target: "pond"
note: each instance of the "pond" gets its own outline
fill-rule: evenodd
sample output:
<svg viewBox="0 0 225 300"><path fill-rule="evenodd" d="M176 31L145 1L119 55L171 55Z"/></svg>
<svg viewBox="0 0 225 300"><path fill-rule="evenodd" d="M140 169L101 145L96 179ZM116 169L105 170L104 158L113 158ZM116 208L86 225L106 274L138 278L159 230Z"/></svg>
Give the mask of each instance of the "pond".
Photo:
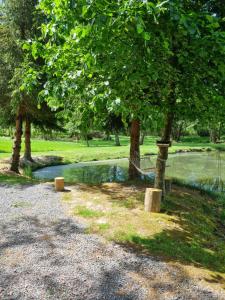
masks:
<svg viewBox="0 0 225 300"><path fill-rule="evenodd" d="M223 182L225 182L225 174L224 170L225 162L225 152L214 151L212 152L190 153L184 153L169 155L166 173L167 177L175 178L184 182L201 187L206 189L223 191L225 189L223 186ZM61 176L65 177L65 181L77 183L91 183L96 184L104 182L122 182L128 180L128 159L119 159L115 160L99 161L81 163L77 163L66 165L48 167L35 171L33 174L35 178L47 180L51 180L56 177ZM149 159L148 157L141 161L141 168L149 170L148 176L142 175L142 179L152 180L154 177L154 169L156 156L151 156Z"/></svg>

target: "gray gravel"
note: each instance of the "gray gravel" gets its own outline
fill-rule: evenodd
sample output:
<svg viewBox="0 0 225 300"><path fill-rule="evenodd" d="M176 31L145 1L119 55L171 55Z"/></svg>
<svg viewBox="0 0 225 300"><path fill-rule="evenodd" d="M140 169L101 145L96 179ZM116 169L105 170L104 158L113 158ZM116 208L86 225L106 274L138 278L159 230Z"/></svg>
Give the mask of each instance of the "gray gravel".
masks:
<svg viewBox="0 0 225 300"><path fill-rule="evenodd" d="M61 194L56 194L50 185L45 184L30 186L0 186L0 299L20 299L24 300L31 299L61 299L94 300L100 299L117 300L174 299L195 299L202 300L225 299L225 294L214 291L200 283L192 282L182 270L156 260L150 257L140 256L125 250L117 245L108 243L96 236L85 234L83 226L67 215L60 200Z"/></svg>

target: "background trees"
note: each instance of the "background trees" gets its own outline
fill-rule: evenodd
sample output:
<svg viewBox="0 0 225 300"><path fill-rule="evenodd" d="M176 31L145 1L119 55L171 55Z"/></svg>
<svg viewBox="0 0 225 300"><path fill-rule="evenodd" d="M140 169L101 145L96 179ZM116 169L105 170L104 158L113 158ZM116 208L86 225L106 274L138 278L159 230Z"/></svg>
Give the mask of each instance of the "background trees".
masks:
<svg viewBox="0 0 225 300"><path fill-rule="evenodd" d="M21 1L9 0L4 3L2 10L2 19L1 26L3 33L1 36L2 41L1 45L2 49L1 53L3 53L2 60L2 67L6 65L6 73L2 72L4 85L1 90L1 99L7 100L6 105L4 110L8 110L11 116L15 116L16 123L15 140L13 150L11 168L12 171L18 172L21 145L22 129L23 118L25 117L30 100L28 96L25 92L18 92L21 84L20 80L20 76L23 69L22 66L24 59L22 48L22 44L26 39L31 38L33 26L33 15L37 1Z"/></svg>
<svg viewBox="0 0 225 300"><path fill-rule="evenodd" d="M41 19L36 10L37 1L21 1L7 0L1 10L1 28L0 45L1 55L0 66L1 70L0 79L0 94L1 108L0 112L2 122L6 125L11 125L16 122L15 138L12 156L11 170L19 173L19 165L20 153L23 130L23 120L25 123L25 148L24 159L32 162L31 151L31 124L34 123L40 127L55 128L60 129L57 125L56 113L51 111L46 103L38 104L37 100L38 90L34 88L31 93L27 90L23 89L24 72L28 69L30 64L40 64L40 61L34 61L30 54L29 60L24 54L23 45L27 40L33 38L38 35Z"/></svg>

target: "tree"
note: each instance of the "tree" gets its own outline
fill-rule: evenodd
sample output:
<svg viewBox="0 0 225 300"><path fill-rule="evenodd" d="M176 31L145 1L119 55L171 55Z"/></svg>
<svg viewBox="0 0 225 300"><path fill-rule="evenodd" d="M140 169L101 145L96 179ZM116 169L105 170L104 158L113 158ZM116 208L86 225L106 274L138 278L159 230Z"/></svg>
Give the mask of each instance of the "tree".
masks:
<svg viewBox="0 0 225 300"><path fill-rule="evenodd" d="M221 73L218 67L219 62L224 53L221 47L220 40L222 38L220 25L218 21L218 17L209 13L200 5L197 9L190 1L186 1L179 3L175 0L165 5L166 9L162 20L159 19L165 36L169 42L168 46L171 53L166 64L170 65L172 77L168 87L169 94L165 104L165 121L161 141L159 141L159 152L156 165L156 172L155 187L162 189L164 196L165 186L165 173L166 161L168 157L168 151L174 118L176 109L180 102L183 109L183 114L198 113L198 106L202 106L206 105L206 99L213 95L219 95L215 85L216 80L221 81ZM211 69L207 68L210 64Z"/></svg>
<svg viewBox="0 0 225 300"><path fill-rule="evenodd" d="M38 90L34 89L31 94L23 88L23 74L29 69L31 64L36 67L42 62L39 61L29 60L24 51L24 42L34 36L40 35L38 27L43 19L36 12L36 6L39 1L34 0L25 1L21 0L17 1L13 0L6 0L3 8L1 18L2 18L1 27L2 33L0 47L2 55L0 63L0 67L6 69L1 73L2 81L0 76L1 98L4 102L2 109L2 115L5 115L4 119L6 124L12 124L13 120L16 120L16 125L15 138L12 157L11 168L12 171L19 172L19 166L21 145L23 130L23 122L25 122L25 148L24 159L32 162L31 151L31 124L33 123L42 128L58 128L56 116L57 111L51 111L45 102L38 104L37 100ZM32 80L31 76L26 80Z"/></svg>
<svg viewBox="0 0 225 300"><path fill-rule="evenodd" d="M131 124L131 139L130 178L139 175L138 170L134 168L133 162L139 160L139 141L137 144L137 138L139 139L140 120L147 114L153 100L157 104L158 95L154 83L159 75L159 71L155 72L156 67L147 62L153 61L156 54L155 49L159 48L160 41L156 39L153 51L150 47L150 34L143 27L143 22L141 18L135 18L136 14L142 14L143 4L130 5L128 17L123 13L128 1L123 1L122 6L115 1L103 7L100 1L84 7L78 2L75 10L72 3L54 2L54 8L46 1L42 1L40 7L47 15L49 23L43 26L43 42L35 41L31 46L31 51L35 52L39 51L39 55L45 59L48 76L43 94L48 95L49 104L67 105L71 98L75 99L74 104L84 100L91 104L95 103L95 107L100 110L106 107L109 112L117 115L121 114L123 119L129 118ZM154 18L149 18L149 23L155 23ZM160 12L160 8L154 5L156 11ZM166 80L167 69L163 74ZM53 33L54 27L59 29ZM46 45L46 35L49 42ZM138 61L134 65L133 61ZM62 93L64 98L62 103Z"/></svg>
<svg viewBox="0 0 225 300"><path fill-rule="evenodd" d="M168 148L164 145L169 145L174 117L174 113L177 107L182 107L184 114L193 113L193 107L199 113L199 107L207 103L211 95L220 94L216 87L223 71L223 47L224 37L218 17L210 12L211 6L207 3L188 1L130 1L126 0L103 3L99 0L88 3L81 1L74 2L60 1L53 1L54 5L48 1L44 0L40 2L40 8L46 15L48 22L42 26L43 34L42 40L36 40L31 45L31 51L41 56L45 60L46 83L42 94L46 96L50 105L67 106L71 105L71 98L74 108L84 101L101 112L105 107L109 113L121 114L123 119L129 118L131 124L131 142L129 174L131 179L139 175L134 165L139 157L139 148L140 122L155 109L163 115L164 125L157 162L155 186L161 188L164 192L164 182L166 161L168 156Z"/></svg>
<svg viewBox="0 0 225 300"><path fill-rule="evenodd" d="M26 112L26 108L29 101L27 96L25 93L21 93L19 98L18 96L13 97L13 91L17 85L20 72L20 68L23 61L22 42L31 37L33 25L33 14L37 1L27 0L29 1L18 0L20 1L12 0L7 0L4 4L2 12L2 20L1 25L5 34L2 38L6 37L9 42L8 46L3 45L4 58L3 59L5 65L9 64L10 68L7 73L6 83L8 87L4 87L2 94L7 97L8 109L9 106L13 107L16 120L15 140L13 150L11 166L11 171L19 172L19 162L21 145L22 135L22 123Z"/></svg>

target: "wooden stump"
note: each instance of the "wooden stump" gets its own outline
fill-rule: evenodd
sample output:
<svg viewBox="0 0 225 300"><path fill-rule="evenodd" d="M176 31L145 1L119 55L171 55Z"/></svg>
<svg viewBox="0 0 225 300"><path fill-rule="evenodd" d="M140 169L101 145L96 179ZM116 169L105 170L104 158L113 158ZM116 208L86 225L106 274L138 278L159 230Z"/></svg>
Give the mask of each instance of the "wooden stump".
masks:
<svg viewBox="0 0 225 300"><path fill-rule="evenodd" d="M162 195L162 191L161 189L153 188L148 188L146 189L145 198L145 211L150 212L156 212L156 213L160 212L160 208Z"/></svg>
<svg viewBox="0 0 225 300"><path fill-rule="evenodd" d="M166 194L171 192L172 188L172 180L168 178L166 179L165 180L165 190Z"/></svg>
<svg viewBox="0 0 225 300"><path fill-rule="evenodd" d="M55 190L58 191L64 191L64 177L56 177L55 180Z"/></svg>

